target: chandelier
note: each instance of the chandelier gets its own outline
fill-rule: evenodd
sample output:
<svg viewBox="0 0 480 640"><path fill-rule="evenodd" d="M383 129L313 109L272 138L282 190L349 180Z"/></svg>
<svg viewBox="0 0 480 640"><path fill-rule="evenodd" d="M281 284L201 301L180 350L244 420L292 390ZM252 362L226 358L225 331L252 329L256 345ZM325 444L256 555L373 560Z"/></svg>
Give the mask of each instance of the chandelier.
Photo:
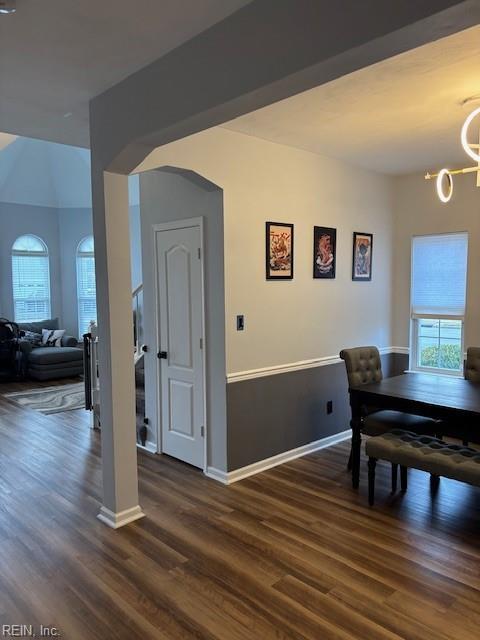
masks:
<svg viewBox="0 0 480 640"><path fill-rule="evenodd" d="M436 188L438 196L441 202L446 203L450 201L453 193L453 176L461 174L477 173L476 187L480 187L480 134L477 143L472 143L468 141L468 133L471 123L480 113L480 107L476 107L466 118L461 130L460 138L461 144L466 154L477 163L475 166L452 170L443 167L438 173L433 173L427 172L425 175L425 180L436 179ZM478 101L480 97L476 96L475 98L469 98L462 103L467 104L473 101Z"/></svg>

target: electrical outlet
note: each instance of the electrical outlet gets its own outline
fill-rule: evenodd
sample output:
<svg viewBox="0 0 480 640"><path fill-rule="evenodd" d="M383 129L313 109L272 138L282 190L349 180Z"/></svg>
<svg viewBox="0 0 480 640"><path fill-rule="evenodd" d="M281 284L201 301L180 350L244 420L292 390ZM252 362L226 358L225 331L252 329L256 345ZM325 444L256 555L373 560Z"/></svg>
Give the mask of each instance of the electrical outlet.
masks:
<svg viewBox="0 0 480 640"><path fill-rule="evenodd" d="M332 400L328 400L326 404L326 410L327 414L332 414L333 412L333 402Z"/></svg>

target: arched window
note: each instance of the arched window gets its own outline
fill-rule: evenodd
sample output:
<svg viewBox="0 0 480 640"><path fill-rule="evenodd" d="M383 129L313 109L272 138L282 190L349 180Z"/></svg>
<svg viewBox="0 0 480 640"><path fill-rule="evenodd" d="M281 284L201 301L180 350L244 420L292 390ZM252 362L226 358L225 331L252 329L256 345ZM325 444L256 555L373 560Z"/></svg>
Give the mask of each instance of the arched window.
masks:
<svg viewBox="0 0 480 640"><path fill-rule="evenodd" d="M14 306L14 319L18 322L30 322L44 320L51 317L50 286L49 258L47 245L39 238L33 235L24 235L17 238L12 247L12 282Z"/></svg>
<svg viewBox="0 0 480 640"><path fill-rule="evenodd" d="M93 236L89 236L80 241L77 251L77 289L79 337L88 332L90 321L96 321L97 314L96 307L96 291L95 272L94 243Z"/></svg>

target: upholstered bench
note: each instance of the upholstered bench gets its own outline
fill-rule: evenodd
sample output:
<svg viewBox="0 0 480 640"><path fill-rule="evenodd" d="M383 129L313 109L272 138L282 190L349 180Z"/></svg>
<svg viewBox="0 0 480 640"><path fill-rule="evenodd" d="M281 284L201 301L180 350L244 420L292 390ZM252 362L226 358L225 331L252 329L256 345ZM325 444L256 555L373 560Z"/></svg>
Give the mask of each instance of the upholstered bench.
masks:
<svg viewBox="0 0 480 640"><path fill-rule="evenodd" d="M425 435L419 435L405 430L393 429L387 433L369 438L366 444L366 453L369 458L368 464L369 470L369 504L373 506L374 498L375 473L376 461L380 459L392 462L392 491L396 490L398 464L401 469L401 486L403 492L407 490L407 468L413 468L425 471L431 474L432 489L437 489L440 475L446 477L474 485L480 486L480 452L466 446L450 444L431 436Z"/></svg>

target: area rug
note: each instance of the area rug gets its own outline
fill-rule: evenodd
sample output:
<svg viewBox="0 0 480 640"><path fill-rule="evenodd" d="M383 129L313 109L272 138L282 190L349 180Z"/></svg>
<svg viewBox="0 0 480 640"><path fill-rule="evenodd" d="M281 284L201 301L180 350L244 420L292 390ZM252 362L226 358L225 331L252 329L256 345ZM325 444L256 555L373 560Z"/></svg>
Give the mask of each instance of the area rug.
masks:
<svg viewBox="0 0 480 640"><path fill-rule="evenodd" d="M4 397L17 404L25 408L31 409L47 415L67 411L84 408L85 404L84 382L60 386L50 387L39 389L5 394Z"/></svg>

